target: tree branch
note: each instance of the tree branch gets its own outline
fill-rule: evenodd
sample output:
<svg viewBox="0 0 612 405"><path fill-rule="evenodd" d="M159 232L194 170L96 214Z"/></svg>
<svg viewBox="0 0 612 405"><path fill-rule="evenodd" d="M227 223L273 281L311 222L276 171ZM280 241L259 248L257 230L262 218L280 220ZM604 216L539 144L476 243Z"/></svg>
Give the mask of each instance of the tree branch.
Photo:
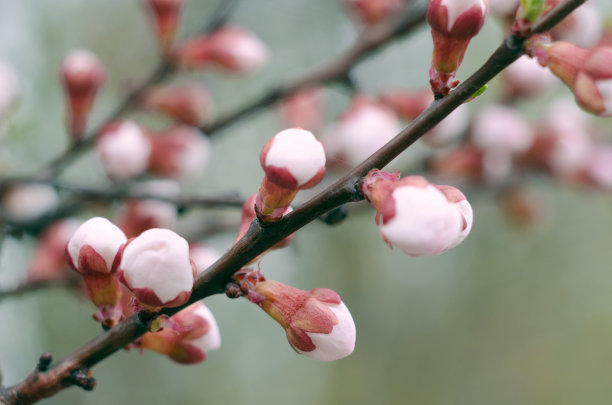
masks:
<svg viewBox="0 0 612 405"><path fill-rule="evenodd" d="M496 75L522 55L522 46L526 38L520 38L510 35L478 71L443 99L436 101L414 121L391 141L373 155L333 184L275 224L266 225L254 220L249 230L227 253L197 278L189 304L213 294L222 293L233 273L276 243L328 211L345 203L362 199L356 187L360 178L373 168L382 168L457 107L471 98L474 93ZM66 382L66 377L72 371L84 367L89 368L145 333L146 329L141 319L135 315L108 331L103 333L45 372L35 371L22 382L1 392L0 397L6 404L29 403L52 395L71 384ZM530 33L538 33L550 29L586 0L569 0L542 19ZM164 309L163 313L171 315L184 307Z"/></svg>

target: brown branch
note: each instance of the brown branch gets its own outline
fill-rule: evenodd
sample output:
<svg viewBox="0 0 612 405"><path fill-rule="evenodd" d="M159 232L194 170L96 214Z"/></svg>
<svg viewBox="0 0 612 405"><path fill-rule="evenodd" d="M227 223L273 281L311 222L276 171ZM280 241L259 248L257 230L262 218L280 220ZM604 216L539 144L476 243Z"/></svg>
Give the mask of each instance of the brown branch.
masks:
<svg viewBox="0 0 612 405"><path fill-rule="evenodd" d="M75 274L59 279L53 280L39 281L25 282L12 289L0 289L0 300L7 298L19 296L32 292L38 291L42 289L72 287L77 285L81 278Z"/></svg>
<svg viewBox="0 0 612 405"><path fill-rule="evenodd" d="M384 46L388 45L394 40L410 32L425 21L426 4L421 2L408 6L390 20L366 29L357 39L354 45L332 62L301 77L271 90L250 103L218 119L213 123L200 129L209 136L254 113L273 104L282 99L295 93L300 90L315 86L337 82L350 82L350 72L357 64L373 53L380 50Z"/></svg>
<svg viewBox="0 0 612 405"><path fill-rule="evenodd" d="M282 239L332 209L348 202L362 199L356 188L360 178L373 168L382 168L457 107L470 99L473 94L496 75L522 55L522 46L526 38L509 36L482 67L448 96L435 102L395 138L357 167L297 209L276 223L265 226L257 221L253 222L248 232L221 258L197 278L189 304L206 297L223 291L234 272ZM72 371L85 367L89 368L142 335L147 330L141 319L135 315L108 331L103 333L45 372L35 371L22 382L1 392L0 397L7 404L30 403L52 395L71 384L65 381ZM568 0L565 4L551 12L531 32L540 33L558 23L586 0ZM163 313L171 315L183 308L164 309Z"/></svg>

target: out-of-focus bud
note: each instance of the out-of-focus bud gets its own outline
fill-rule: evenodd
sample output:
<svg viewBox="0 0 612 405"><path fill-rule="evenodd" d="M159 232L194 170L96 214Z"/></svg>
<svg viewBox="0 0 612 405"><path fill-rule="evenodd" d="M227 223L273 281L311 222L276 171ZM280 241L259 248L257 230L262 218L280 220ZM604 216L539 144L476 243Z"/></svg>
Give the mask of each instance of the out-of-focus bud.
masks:
<svg viewBox="0 0 612 405"><path fill-rule="evenodd" d="M593 147L592 155L589 160L586 169L587 175L592 182L598 186L606 190L612 190L612 145L608 144L601 144L594 148Z"/></svg>
<svg viewBox="0 0 612 405"><path fill-rule="evenodd" d="M179 180L188 180L193 179L202 174L208 162L210 151L210 144L206 136L193 127L183 126L176 126L162 133L151 135L152 151L149 161L149 171L158 176L173 178Z"/></svg>
<svg viewBox="0 0 612 405"><path fill-rule="evenodd" d="M42 282L47 281L60 280L69 275L71 271L66 253L66 245L79 226L81 221L74 219L62 219L55 222L48 227L40 237L35 247L27 272L27 282Z"/></svg>
<svg viewBox="0 0 612 405"><path fill-rule="evenodd" d="M155 30L160 49L163 53L167 52L170 47L179 24L181 9L185 0L142 0L143 4L149 13L151 22Z"/></svg>
<svg viewBox="0 0 612 405"><path fill-rule="evenodd" d="M177 218L177 207L172 203L159 199L151 198L135 199L128 199L119 211L116 222L126 235L129 238L137 236L146 230L153 228L171 228L176 224ZM165 198L176 198L180 193L180 188L179 184L172 180L154 180L142 183L133 187L132 190L136 195L143 194Z"/></svg>
<svg viewBox="0 0 612 405"><path fill-rule="evenodd" d="M396 90L385 92L380 99L383 104L389 107L401 118L408 121L411 121L415 119L434 101L433 95L429 89L412 91L410 90Z"/></svg>
<svg viewBox="0 0 612 405"><path fill-rule="evenodd" d="M519 226L528 227L533 227L545 222L550 211L548 206L542 198L532 190L524 187L512 187L502 191L498 198L500 206L505 216L508 221Z"/></svg>
<svg viewBox="0 0 612 405"><path fill-rule="evenodd" d="M145 172L147 168L149 159L152 153L152 147L151 143L140 126L134 122L130 121L124 121L108 124L101 132L96 140L95 149L104 171L109 178L117 180L125 180L133 178Z"/></svg>
<svg viewBox="0 0 612 405"><path fill-rule="evenodd" d="M531 127L523 117L512 108L500 105L492 105L481 110L473 122L472 131L472 139L475 144L484 151L483 169L485 178L491 181L502 181L508 177L512 169L514 157L527 151L532 144L535 136Z"/></svg>
<svg viewBox="0 0 612 405"><path fill-rule="evenodd" d="M6 118L15 107L21 95L21 86L18 78L12 67L0 60L0 123Z"/></svg>
<svg viewBox="0 0 612 405"><path fill-rule="evenodd" d="M205 360L208 351L218 349L221 344L221 338L218 326L212 313L202 302L196 302L171 317L172 328L165 328L156 332L148 332L143 335L141 347L166 355L175 362L182 364L196 364Z"/></svg>
<svg viewBox="0 0 612 405"><path fill-rule="evenodd" d="M302 354L319 361L334 361L345 357L353 352L356 338L355 324L349 311L337 293L329 289L323 288L317 288L310 291L305 291L274 281L263 281L256 284L255 289L255 294L248 297L281 325L285 331L290 345L297 353Z"/></svg>
<svg viewBox="0 0 612 405"><path fill-rule="evenodd" d="M82 137L86 129L87 120L95 99L96 94L106 79L106 72L104 67L96 55L87 50L73 50L63 60L60 70L60 75L67 99L68 109L68 124L69 130L72 136L77 139Z"/></svg>
<svg viewBox="0 0 612 405"><path fill-rule="evenodd" d="M164 85L156 87L147 92L142 101L143 107L161 112L169 117L178 123L194 126L201 126L211 120L215 113L215 109L214 104L210 95L203 87L193 84L184 84L180 85Z"/></svg>
<svg viewBox="0 0 612 405"><path fill-rule="evenodd" d="M315 131L321 128L324 119L323 98L323 90L318 87L313 87L301 90L287 97L282 100L279 109L280 114L283 121L287 127L303 128L311 131Z"/></svg>
<svg viewBox="0 0 612 405"><path fill-rule="evenodd" d="M462 178L479 181L483 179L483 165L484 151L472 144L463 144L445 153L439 153L432 157L427 163L430 172L440 176L447 176L455 179Z"/></svg>
<svg viewBox="0 0 612 405"><path fill-rule="evenodd" d="M356 166L387 143L400 132L401 128L400 122L396 114L387 106L363 96L357 96L353 101L346 112L341 116L340 120L325 131L322 137L328 156L335 164L351 167Z"/></svg>
<svg viewBox="0 0 612 405"><path fill-rule="evenodd" d="M447 145L458 138L465 133L469 124L468 104L462 104L454 110L439 123L422 137L422 140L429 145L435 147L439 147Z"/></svg>
<svg viewBox="0 0 612 405"><path fill-rule="evenodd" d="M144 232L136 238L130 239L120 254L120 262L118 272L121 280L134 294L142 306L147 310L154 311L162 307L174 307L182 305L189 299L195 278L196 270L189 256L189 247L186 240L170 230L154 228Z"/></svg>
<svg viewBox="0 0 612 405"><path fill-rule="evenodd" d="M426 18L430 26L434 46L432 60L432 67L430 71L430 81L435 94L445 95L457 84L452 81L462 61L470 41L480 30L484 24L488 11L488 0L429 0Z"/></svg>
<svg viewBox="0 0 612 405"><path fill-rule="evenodd" d="M346 0L345 3L350 14L354 16L357 20L367 26L375 24L387 18L405 5L405 1L401 0Z"/></svg>
<svg viewBox="0 0 612 405"><path fill-rule="evenodd" d="M210 246L200 243L190 243L190 257L194 264L196 269L196 273L199 274L205 270L218 260L222 255L215 249Z"/></svg>
<svg viewBox="0 0 612 405"><path fill-rule="evenodd" d="M297 128L292 128L281 131L265 143L260 154L260 163L265 173L256 201L256 210L260 219L268 221L278 220L287 210L289 205L299 190L311 188L317 185L325 174L325 166L326 160L324 147L309 131Z"/></svg>
<svg viewBox="0 0 612 405"><path fill-rule="evenodd" d="M260 68L267 62L268 52L264 44L251 32L243 28L235 26L225 26L212 33L202 36L195 37L182 44L175 52L174 57L179 64L190 69L207 69L213 67L221 68L225 71L240 74L250 73Z"/></svg>
<svg viewBox="0 0 612 405"><path fill-rule="evenodd" d="M526 56L522 56L507 68L502 74L502 78L504 83L505 91L510 98L519 97L527 98L539 95L552 87L558 82L554 75L547 69L541 66L535 61Z"/></svg>
<svg viewBox="0 0 612 405"><path fill-rule="evenodd" d="M552 37L556 40L561 40L568 41L581 47L588 48L596 46L603 34L603 17L601 12L593 2L586 2L575 10L551 31Z"/></svg>
<svg viewBox="0 0 612 405"><path fill-rule="evenodd" d="M90 299L98 307L98 311L93 317L107 327L111 327L119 321L122 314L120 301L121 297L121 288L116 272L118 261L118 252L127 239L121 230L105 218L93 217L79 227L66 245L66 251L71 266L81 274L86 285Z"/></svg>
<svg viewBox="0 0 612 405"><path fill-rule="evenodd" d="M436 255L457 245L466 237L470 230L473 218L471 208L464 195L458 190L449 186L436 186L427 182L422 176L409 176L397 181L375 181L381 176L379 171L371 171L363 180L361 184L362 191L377 210L377 214L382 220L380 227L383 239L391 246L395 246L410 256Z"/></svg>
<svg viewBox="0 0 612 405"><path fill-rule="evenodd" d="M14 186L4 193L2 201L2 209L6 217L12 220L19 221L27 221L35 219L50 212L57 207L59 200L58 194L54 188L46 184L37 184L34 183Z"/></svg>

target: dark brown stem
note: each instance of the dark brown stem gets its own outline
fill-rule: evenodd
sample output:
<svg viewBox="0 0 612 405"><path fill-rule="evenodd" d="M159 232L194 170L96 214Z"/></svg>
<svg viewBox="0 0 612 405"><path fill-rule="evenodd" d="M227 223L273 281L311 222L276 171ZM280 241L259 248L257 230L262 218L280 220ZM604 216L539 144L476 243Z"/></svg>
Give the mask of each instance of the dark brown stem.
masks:
<svg viewBox="0 0 612 405"><path fill-rule="evenodd" d="M32 292L44 289L63 287L72 287L77 285L80 279L76 274L70 276L55 280L26 282L12 289L0 289L0 300L7 298L19 296Z"/></svg>
<svg viewBox="0 0 612 405"><path fill-rule="evenodd" d="M386 145L357 167L297 209L277 222L264 226L255 220L246 234L221 258L197 278L189 304L211 295L224 292L225 285L232 280L232 275L254 258L284 238L330 210L345 203L362 199L356 188L359 179L371 169L383 167L456 108L471 98L474 93L496 75L522 55L522 45L526 39L509 36L478 71L442 100L436 101L411 124ZM6 404L29 403L54 394L69 385L65 380L66 374L84 367L91 367L145 333L146 329L137 316L133 316L107 332L101 334L44 373L34 372L22 382L1 392L0 397ZM569 0L549 14L531 31L536 34L557 24L585 0ZM163 310L165 314L171 315L184 307Z"/></svg>

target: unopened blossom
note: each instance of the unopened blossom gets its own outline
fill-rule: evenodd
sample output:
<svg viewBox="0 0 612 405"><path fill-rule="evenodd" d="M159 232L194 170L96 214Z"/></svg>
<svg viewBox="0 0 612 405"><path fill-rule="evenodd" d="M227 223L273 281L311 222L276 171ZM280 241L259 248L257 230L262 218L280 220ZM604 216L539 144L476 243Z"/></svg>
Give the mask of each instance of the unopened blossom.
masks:
<svg viewBox="0 0 612 405"><path fill-rule="evenodd" d="M207 137L194 127L184 126L175 126L161 133L153 134L150 138L152 145L152 152L149 159L148 166L148 170L156 175L181 180L191 180L201 175L207 165L210 153L210 143Z"/></svg>
<svg viewBox="0 0 612 405"><path fill-rule="evenodd" d="M351 15L354 15L357 20L365 25L372 25L389 17L399 10L406 4L404 0L345 0L345 3Z"/></svg>
<svg viewBox="0 0 612 405"><path fill-rule="evenodd" d="M175 314L170 319L173 327L167 327L155 332L148 332L143 335L141 344L142 348L154 351L166 355L175 362L182 364L195 364L204 361L208 351L219 349L221 342L221 337L217 323L211 311L202 302L197 302Z"/></svg>
<svg viewBox="0 0 612 405"><path fill-rule="evenodd" d="M449 151L435 154L427 163L428 170L433 174L443 177L451 176L454 178L462 178L482 181L484 178L483 162L484 154L483 150L470 143L463 143Z"/></svg>
<svg viewBox="0 0 612 405"><path fill-rule="evenodd" d="M153 88L144 95L142 102L143 107L153 110L161 112L180 124L196 126L200 126L210 121L215 113L215 108L211 97L207 90L201 86L194 84L180 84L176 85L163 85Z"/></svg>
<svg viewBox="0 0 612 405"><path fill-rule="evenodd" d="M502 77L505 90L509 97L522 97L526 98L540 95L541 94L554 86L558 81L552 73L547 69L541 66L535 61L527 56L522 56L513 63L506 69L502 72Z"/></svg>
<svg viewBox="0 0 612 405"><path fill-rule="evenodd" d="M464 195L458 190L449 186L436 186L419 176L408 176L400 180L383 172L373 170L362 180L361 191L377 210L377 218L383 239L391 246L395 246L410 256L437 255L459 244L467 235L471 228L473 217L471 208Z"/></svg>
<svg viewBox="0 0 612 405"><path fill-rule="evenodd" d="M73 137L78 138L82 137L86 129L87 121L97 93L99 89L104 83L106 79L106 72L102 63L95 54L90 51L80 49L71 51L62 62L60 70L60 76L65 92L68 111L68 127L70 132Z"/></svg>
<svg viewBox="0 0 612 405"><path fill-rule="evenodd" d="M577 8L560 23L554 27L551 32L552 36L555 40L561 40L570 42L580 47L589 48L597 45L603 34L604 26L603 15L594 2L588 1Z"/></svg>
<svg viewBox="0 0 612 405"><path fill-rule="evenodd" d="M469 124L468 104L462 104L455 109L449 114L433 128L422 137L422 140L429 145L435 147L440 147L446 145L459 138L466 132Z"/></svg>
<svg viewBox="0 0 612 405"><path fill-rule="evenodd" d="M7 117L14 108L21 96L21 86L17 75L12 67L4 62L0 60L0 123Z"/></svg>
<svg viewBox="0 0 612 405"><path fill-rule="evenodd" d="M350 312L337 293L327 288L317 288L310 291L305 291L274 281L263 281L256 284L255 289L255 294L249 296L250 300L259 305L262 309L282 326L285 331L290 345L298 353L319 361L334 361L345 357L353 352L356 338L356 328Z"/></svg>
<svg viewBox="0 0 612 405"><path fill-rule="evenodd" d="M5 216L9 219L17 221L27 221L35 219L48 213L55 209L58 205L59 199L57 192L54 188L46 184L31 183L13 186L8 189L4 194L2 200L2 208Z"/></svg>
<svg viewBox="0 0 612 405"><path fill-rule="evenodd" d="M266 142L260 154L260 163L264 171L265 175L256 198L256 209L260 218L267 220L276 220L285 213L289 205L299 190L311 188L317 185L325 174L325 168L326 158L323 146L310 131L297 128L291 128L280 132Z"/></svg>
<svg viewBox="0 0 612 405"><path fill-rule="evenodd" d="M120 301L121 297L121 290L119 280L116 273L118 262L118 252L127 239L121 230L105 218L99 217L94 217L82 224L76 231L66 245L66 252L68 256L70 265L81 274L86 285L90 299L98 307L98 311L93 317L109 328L117 323L122 314Z"/></svg>
<svg viewBox="0 0 612 405"><path fill-rule="evenodd" d="M364 96L359 96L354 98L347 111L343 113L339 120L331 126L327 128L322 137L328 156L334 163L353 168L378 150L397 135L402 128L399 120L395 112L385 104L370 99Z"/></svg>
<svg viewBox="0 0 612 405"><path fill-rule="evenodd" d="M488 11L488 0L429 0L426 17L431 29L434 47L432 58L432 66L430 72L430 79L434 92L444 95L454 86L453 79L462 61L470 41L480 30L484 24Z"/></svg>
<svg viewBox="0 0 612 405"><path fill-rule="evenodd" d="M405 90L390 90L385 92L381 95L380 100L382 103L390 108L396 113L398 117L404 120L411 121L417 118L434 100L433 94L429 89L411 90Z"/></svg>
<svg viewBox="0 0 612 405"><path fill-rule="evenodd" d="M293 127L306 129L312 131L318 130L322 125L324 118L324 106L323 89L318 87L306 88L284 98L280 103L279 108L279 112L283 121L287 127Z"/></svg>
<svg viewBox="0 0 612 405"><path fill-rule="evenodd" d="M266 46L251 32L242 27L226 25L211 33L189 39L175 50L175 58L180 65L192 69L200 69L219 68L230 73L245 74L250 73L262 67L268 61L268 52Z"/></svg>
<svg viewBox="0 0 612 405"><path fill-rule="evenodd" d="M71 272L66 252L66 245L72 236L80 225L80 221L73 219L61 219L48 226L40 236L35 247L29 264L27 270L27 278L28 282L48 281L61 279L67 276Z"/></svg>
<svg viewBox="0 0 612 405"><path fill-rule="evenodd" d="M146 182L140 183L132 187L132 191L136 196L140 195L151 196L147 198L130 198L125 201L119 209L116 221L117 225L121 228L128 238L137 236L146 230L153 228L172 228L176 223L178 216L176 204L164 200L165 197L170 199L178 197L180 193L180 185L176 182L172 180L152 180Z"/></svg>
<svg viewBox="0 0 612 405"><path fill-rule="evenodd" d="M156 34L160 49L165 52L170 48L179 24L181 9L185 0L142 0L143 5L144 5L149 13L150 19Z"/></svg>
<svg viewBox="0 0 612 405"><path fill-rule="evenodd" d="M122 281L134 294L143 307L150 310L156 310L161 307L174 307L182 305L189 299L195 278L196 270L189 257L189 246L186 240L172 231L165 229L154 228L146 231L137 237L129 240L121 254L118 272Z"/></svg>
<svg viewBox="0 0 612 405"><path fill-rule="evenodd" d="M140 126L132 121L121 121L110 124L104 128L96 139L95 150L105 173L112 179L121 180L127 180L138 176L142 174L146 171L152 151L152 146L150 141Z"/></svg>
<svg viewBox="0 0 612 405"><path fill-rule="evenodd" d="M194 264L196 269L197 274L199 274L205 270L218 260L222 255L214 248L208 245L201 243L190 243L189 246L190 257Z"/></svg>

